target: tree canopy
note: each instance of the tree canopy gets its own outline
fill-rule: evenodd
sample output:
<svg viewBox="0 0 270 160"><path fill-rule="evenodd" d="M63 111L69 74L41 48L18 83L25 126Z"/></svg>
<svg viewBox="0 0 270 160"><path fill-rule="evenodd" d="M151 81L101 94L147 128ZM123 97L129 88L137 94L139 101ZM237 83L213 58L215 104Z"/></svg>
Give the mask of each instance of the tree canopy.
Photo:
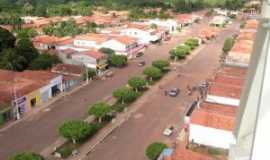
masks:
<svg viewBox="0 0 270 160"><path fill-rule="evenodd" d="M14 155L9 158L9 160L44 160L44 159L41 155L31 152L22 152L24 153L19 153Z"/></svg>
<svg viewBox="0 0 270 160"><path fill-rule="evenodd" d="M125 87L121 87L123 88L118 89L113 92L113 95L117 100L118 101L122 103L130 103L134 101L138 96L138 94L134 91L129 88Z"/></svg>
<svg viewBox="0 0 270 160"><path fill-rule="evenodd" d="M167 148L167 145L160 142L155 142L151 144L147 147L147 148L145 152L146 156L150 159L148 160L156 160L163 150L163 149Z"/></svg>
<svg viewBox="0 0 270 160"><path fill-rule="evenodd" d="M166 60L157 60L152 62L152 66L153 66L161 70L161 71L165 71L168 66L169 68L170 63Z"/></svg>
<svg viewBox="0 0 270 160"><path fill-rule="evenodd" d="M149 79L150 77L151 82L153 80L155 80L159 79L162 75L161 70L155 67L146 67L143 72Z"/></svg>
<svg viewBox="0 0 270 160"><path fill-rule="evenodd" d="M129 86L130 86L134 89L135 89L136 92L143 89L146 85L147 84L146 80L141 77L133 77L129 79L128 82Z"/></svg>
<svg viewBox="0 0 270 160"><path fill-rule="evenodd" d="M98 121L100 122L102 121L102 117L103 118L112 112L112 109L110 105L104 102L100 102L96 103L91 106L90 107L88 111L89 115L93 115L100 120Z"/></svg>
<svg viewBox="0 0 270 160"><path fill-rule="evenodd" d="M72 140L73 143L76 143L84 140L89 137L93 135L97 132L97 126L93 124L88 124L87 122L76 120L71 120L73 121L68 121L62 124L59 129L59 134L64 137L70 140Z"/></svg>

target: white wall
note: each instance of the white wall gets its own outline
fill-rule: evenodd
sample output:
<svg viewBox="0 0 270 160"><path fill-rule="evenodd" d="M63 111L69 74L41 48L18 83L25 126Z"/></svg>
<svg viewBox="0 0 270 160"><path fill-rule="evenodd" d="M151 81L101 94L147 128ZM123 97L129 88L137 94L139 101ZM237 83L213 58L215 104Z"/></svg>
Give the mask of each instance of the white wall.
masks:
<svg viewBox="0 0 270 160"><path fill-rule="evenodd" d="M89 47L100 48L100 47L95 41L91 41L83 40L76 39L74 40L74 44L75 46L84 47Z"/></svg>
<svg viewBox="0 0 270 160"><path fill-rule="evenodd" d="M126 45L123 44L113 39L108 41L107 41L103 43L102 42L102 47L109 48L116 51L120 51L125 52L126 50Z"/></svg>
<svg viewBox="0 0 270 160"><path fill-rule="evenodd" d="M211 95L207 95L206 100L206 102L213 103L221 104L225 105L238 106L239 106L240 101L239 99L224 97L217 96Z"/></svg>
<svg viewBox="0 0 270 160"><path fill-rule="evenodd" d="M93 68L95 69L97 64L96 59L93 58L89 56L81 54L74 54L73 56L72 54L72 59L77 62L86 66L89 68Z"/></svg>
<svg viewBox="0 0 270 160"><path fill-rule="evenodd" d="M190 124L189 130L190 132L189 137L189 141L192 142L203 145L209 146L226 149L229 149L230 145L235 143L234 137L231 131L229 131L218 129L206 127L199 125L194 124Z"/></svg>

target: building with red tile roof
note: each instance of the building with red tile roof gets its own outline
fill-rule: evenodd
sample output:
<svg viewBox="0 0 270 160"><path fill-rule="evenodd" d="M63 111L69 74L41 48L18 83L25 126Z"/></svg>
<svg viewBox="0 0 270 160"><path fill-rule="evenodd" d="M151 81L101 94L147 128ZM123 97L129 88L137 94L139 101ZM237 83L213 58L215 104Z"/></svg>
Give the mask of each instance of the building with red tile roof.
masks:
<svg viewBox="0 0 270 160"><path fill-rule="evenodd" d="M58 64L54 66L51 70L51 72L64 75L71 76L76 76L81 77L82 75L85 71L84 67L82 66L75 65L69 64Z"/></svg>
<svg viewBox="0 0 270 160"><path fill-rule="evenodd" d="M165 160L215 160L208 155L203 154L198 152L195 152L186 148L184 147L186 146L179 145L174 151L172 155L169 157L165 157Z"/></svg>
<svg viewBox="0 0 270 160"><path fill-rule="evenodd" d="M230 145L234 143L234 138L232 132L235 126L235 123L237 107L228 105L215 104L211 103L203 102L192 113L190 117L190 121L188 125L189 127L188 132L189 142L190 142L202 145L220 148L228 149Z"/></svg>
<svg viewBox="0 0 270 160"><path fill-rule="evenodd" d="M51 72L45 71L28 71L28 70L21 72L16 72L4 70L0 70L0 103L4 104L8 104L8 106L13 106L17 103L21 115L28 113L37 105L41 104L41 103L46 101L60 91L62 86L62 76ZM12 112L11 110L8 111ZM17 97L17 99L14 98Z"/></svg>

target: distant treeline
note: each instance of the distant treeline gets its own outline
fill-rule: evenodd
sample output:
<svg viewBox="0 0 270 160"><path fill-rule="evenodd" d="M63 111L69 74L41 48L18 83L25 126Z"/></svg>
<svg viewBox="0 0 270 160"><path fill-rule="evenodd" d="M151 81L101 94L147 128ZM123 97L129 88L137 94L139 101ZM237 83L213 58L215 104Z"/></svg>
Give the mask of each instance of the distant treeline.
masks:
<svg viewBox="0 0 270 160"><path fill-rule="evenodd" d="M103 7L106 9L122 10L138 8L153 8L172 9L177 12L189 12L207 7L218 7L232 9L237 9L243 5L244 0L0 0L0 17L6 14L15 13L22 15L48 16L53 16L57 15L61 16L68 15L87 15L92 13L91 10L96 7Z"/></svg>

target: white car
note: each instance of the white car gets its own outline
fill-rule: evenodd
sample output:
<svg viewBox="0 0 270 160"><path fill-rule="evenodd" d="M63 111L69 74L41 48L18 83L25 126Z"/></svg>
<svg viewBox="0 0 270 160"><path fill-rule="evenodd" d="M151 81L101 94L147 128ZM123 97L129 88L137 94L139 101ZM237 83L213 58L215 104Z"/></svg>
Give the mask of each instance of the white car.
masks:
<svg viewBox="0 0 270 160"><path fill-rule="evenodd" d="M172 135L174 127L172 126L171 126L167 128L163 131L163 135L168 136Z"/></svg>

